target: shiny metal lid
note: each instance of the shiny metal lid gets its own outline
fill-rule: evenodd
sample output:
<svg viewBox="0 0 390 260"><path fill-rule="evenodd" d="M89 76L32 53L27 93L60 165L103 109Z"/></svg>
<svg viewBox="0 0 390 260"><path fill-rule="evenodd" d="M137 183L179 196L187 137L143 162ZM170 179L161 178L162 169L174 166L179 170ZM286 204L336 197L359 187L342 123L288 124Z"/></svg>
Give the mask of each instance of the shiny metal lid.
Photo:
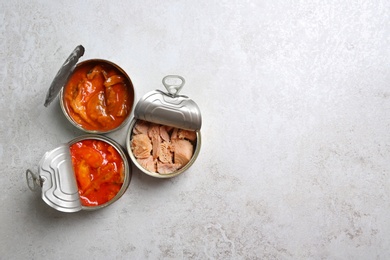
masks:
<svg viewBox="0 0 390 260"><path fill-rule="evenodd" d="M76 64L81 56L83 56L85 50L83 46L79 44L73 51L61 67L53 80L47 93L44 105L46 107L54 100L68 80L76 65Z"/></svg>
<svg viewBox="0 0 390 260"><path fill-rule="evenodd" d="M162 82L168 92L168 93L158 90L152 91L143 96L136 105L134 112L134 117L140 119L159 124L190 130L200 130L202 122L200 109L195 102L186 96L182 95L178 95L185 83L185 81L183 77L175 75L168 75L163 78Z"/></svg>
<svg viewBox="0 0 390 260"><path fill-rule="evenodd" d="M74 174L69 145L65 144L45 153L39 164L38 175L40 176L42 185L42 198L47 204L56 209L63 212L73 212L80 211L82 207Z"/></svg>

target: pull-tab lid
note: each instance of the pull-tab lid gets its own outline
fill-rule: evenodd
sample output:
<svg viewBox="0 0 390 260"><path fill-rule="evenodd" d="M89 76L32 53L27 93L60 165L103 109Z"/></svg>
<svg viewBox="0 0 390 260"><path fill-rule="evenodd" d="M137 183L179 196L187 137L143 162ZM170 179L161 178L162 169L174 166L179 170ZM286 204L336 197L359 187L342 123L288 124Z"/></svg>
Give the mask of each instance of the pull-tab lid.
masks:
<svg viewBox="0 0 390 260"><path fill-rule="evenodd" d="M42 199L50 206L62 212L73 212L80 211L82 208L77 185L73 169L69 145L63 145L46 153L40 161L38 173L42 181Z"/></svg>
<svg viewBox="0 0 390 260"><path fill-rule="evenodd" d="M79 44L73 51L61 67L53 80L47 93L44 105L46 107L54 100L60 91L66 83L69 77L73 71L80 57L83 56L85 50L83 46Z"/></svg>
<svg viewBox="0 0 390 260"><path fill-rule="evenodd" d="M168 93L158 90L152 91L143 96L136 105L134 112L135 118L140 119L159 124L190 130L200 130L202 122L200 109L195 102L186 96L182 95L178 95L185 83L185 81L183 77L175 75L168 75L163 78L162 82L168 92Z"/></svg>

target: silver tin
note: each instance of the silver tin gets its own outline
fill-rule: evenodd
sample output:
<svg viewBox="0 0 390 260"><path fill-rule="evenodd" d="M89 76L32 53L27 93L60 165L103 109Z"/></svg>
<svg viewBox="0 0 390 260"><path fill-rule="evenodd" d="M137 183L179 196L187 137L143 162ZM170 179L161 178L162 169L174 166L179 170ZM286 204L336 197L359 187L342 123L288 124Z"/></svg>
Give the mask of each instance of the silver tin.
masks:
<svg viewBox="0 0 390 260"><path fill-rule="evenodd" d="M166 93L159 90L152 91L144 95L138 102L134 111L134 117L130 124L126 139L126 147L131 160L137 167L139 169L146 174L158 178L169 178L177 176L190 168L198 157L201 146L201 133L200 131L202 123L201 113L199 108L195 102L185 95L178 95L185 83L185 81L183 77L175 75L168 75L163 78L162 82L168 92ZM170 126L183 129L195 131L196 133L196 142L194 146L194 152L189 162L184 166L178 170L170 174L161 174L153 172L147 170L139 164L131 149L131 142L133 129L138 119L158 124Z"/></svg>
<svg viewBox="0 0 390 260"><path fill-rule="evenodd" d="M107 60L101 59L90 59L77 63L76 67L73 72L77 70L78 67L85 65L89 63L105 63L110 65L114 67L120 71L127 79L129 83L129 93L131 97L132 95L131 101L132 103L128 114L127 115L125 120L117 127L113 129L105 131L99 130L90 130L86 129L75 121L69 114L69 113L66 108L64 98L64 85L60 92L60 96L59 99L61 108L63 112L63 113L70 123L76 127L77 128L87 133L96 134L103 134L112 132L118 130L128 123L130 121L131 117L130 117L132 110L134 106L135 96L133 83L127 73L120 67L116 64Z"/></svg>
<svg viewBox="0 0 390 260"><path fill-rule="evenodd" d="M76 138L65 144L45 153L40 162L38 168L38 174L34 174L31 170L26 170L26 178L28 186L31 190L35 190L39 187L41 187L41 195L43 200L50 206L58 211L67 212L76 212L82 210L86 210L90 211L100 209L112 204L122 196L129 186L131 178L131 169L126 154L118 143L107 137L99 135L88 134ZM79 193L73 168L70 150L70 146L80 141L91 140L99 140L108 143L116 149L120 155L124 163L125 171L124 181L121 188L114 198L103 204L96 206L85 206L81 205Z"/></svg>

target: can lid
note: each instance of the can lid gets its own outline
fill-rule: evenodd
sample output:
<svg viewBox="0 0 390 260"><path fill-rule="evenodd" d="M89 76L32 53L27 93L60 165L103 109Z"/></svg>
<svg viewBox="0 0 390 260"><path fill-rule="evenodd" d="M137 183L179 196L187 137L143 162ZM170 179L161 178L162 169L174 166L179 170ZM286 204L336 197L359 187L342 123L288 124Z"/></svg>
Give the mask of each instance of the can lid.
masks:
<svg viewBox="0 0 390 260"><path fill-rule="evenodd" d="M38 173L42 181L42 199L50 206L62 212L73 212L80 211L82 208L79 194L72 163L69 145L62 145L46 153L41 160L39 166Z"/></svg>
<svg viewBox="0 0 390 260"><path fill-rule="evenodd" d="M46 107L55 99L67 81L69 77L74 69L80 57L83 56L85 50L83 46L79 45L74 49L70 55L66 60L57 73L51 84L49 89L47 93L44 105Z"/></svg>
<svg viewBox="0 0 390 260"><path fill-rule="evenodd" d="M168 92L168 94L160 90L151 91L146 94L140 99L135 108L134 113L134 118L145 120L151 122L189 130L200 130L202 122L200 109L195 102L186 96L182 95L178 95L185 83L185 81L183 77L175 75L168 75L163 78L162 82Z"/></svg>

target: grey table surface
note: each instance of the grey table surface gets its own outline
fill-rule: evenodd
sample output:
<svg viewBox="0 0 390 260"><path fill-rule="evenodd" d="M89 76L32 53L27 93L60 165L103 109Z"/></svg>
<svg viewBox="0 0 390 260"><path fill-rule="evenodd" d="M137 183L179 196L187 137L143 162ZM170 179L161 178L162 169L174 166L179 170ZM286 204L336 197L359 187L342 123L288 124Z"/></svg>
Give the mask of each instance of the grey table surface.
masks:
<svg viewBox="0 0 390 260"><path fill-rule="evenodd" d="M390 1L267 1L263 0L179 1L19 1L0 0L0 162L1 166L0 259L390 259L390 252ZM179 74L187 80L182 92L192 98L200 107L203 118L201 152L194 165L182 175L166 180L152 178L133 168L133 176L129 188L120 200L103 210L67 214L56 211L44 203L39 192L31 192L26 185L25 169L35 170L44 153L82 134L71 125L62 114L58 100L46 109L43 105L48 87L64 60L79 43L87 49L82 59L101 58L115 62L129 74L134 84L137 100L151 90L163 88L161 81L166 74ZM127 131L125 127L109 136L124 145Z"/></svg>

